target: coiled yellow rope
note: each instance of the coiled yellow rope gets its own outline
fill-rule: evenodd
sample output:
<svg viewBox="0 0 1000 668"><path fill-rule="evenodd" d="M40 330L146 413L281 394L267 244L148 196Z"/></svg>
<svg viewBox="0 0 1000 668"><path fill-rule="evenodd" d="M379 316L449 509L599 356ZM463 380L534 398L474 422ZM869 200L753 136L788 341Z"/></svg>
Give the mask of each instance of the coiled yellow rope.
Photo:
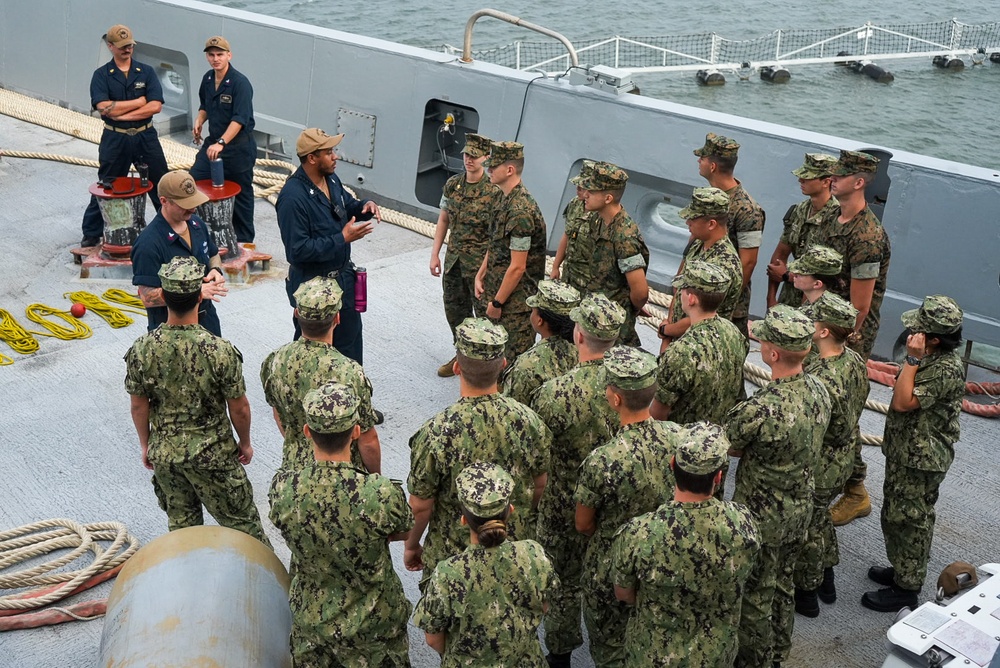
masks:
<svg viewBox="0 0 1000 668"><path fill-rule="evenodd" d="M72 316L70 312L61 310L39 303L34 303L25 308L28 319L44 327L48 332L33 331L29 333L45 336L49 336L63 340L68 340L89 338L92 334L91 327ZM70 326L66 326L46 320L45 316L55 316L64 320Z"/></svg>
<svg viewBox="0 0 1000 668"><path fill-rule="evenodd" d="M132 312L142 315L146 315L146 310L140 298L123 290L115 288L107 289L102 295L102 298L107 301L125 305L121 310Z"/></svg>
<svg viewBox="0 0 1000 668"><path fill-rule="evenodd" d="M8 311L0 308L0 340L4 341L16 352L24 355L33 353L37 351L39 347L38 341L34 338L30 332L20 325Z"/></svg>
<svg viewBox="0 0 1000 668"><path fill-rule="evenodd" d="M123 310L112 306L105 302L95 294L83 291L75 291L62 295L75 303L79 303L103 319L113 328L121 328L129 325L133 323L133 319L124 314Z"/></svg>

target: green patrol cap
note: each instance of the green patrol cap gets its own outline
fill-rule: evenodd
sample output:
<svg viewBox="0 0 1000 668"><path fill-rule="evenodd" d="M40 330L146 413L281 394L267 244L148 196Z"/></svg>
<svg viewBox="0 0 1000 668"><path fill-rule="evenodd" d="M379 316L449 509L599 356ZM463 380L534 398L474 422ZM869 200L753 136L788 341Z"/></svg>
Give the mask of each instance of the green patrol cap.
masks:
<svg viewBox="0 0 1000 668"><path fill-rule="evenodd" d="M175 256L168 262L162 265L158 273L163 291L184 295L200 291L205 273L205 267L195 258L191 256Z"/></svg>
<svg viewBox="0 0 1000 668"><path fill-rule="evenodd" d="M339 312L342 304L343 291L335 279L327 277L315 277L299 286L293 296L295 300L299 317L306 320L317 321L324 320Z"/></svg>
<svg viewBox="0 0 1000 668"><path fill-rule="evenodd" d="M841 327L851 329L855 328L858 311L850 302L828 290L823 293L814 303L802 306L802 311L815 322L822 322Z"/></svg>
<svg viewBox="0 0 1000 668"><path fill-rule="evenodd" d="M879 159L867 153L855 151L841 150L838 162L833 168L832 175L846 176L864 172L872 173L876 172L879 164Z"/></svg>
<svg viewBox="0 0 1000 668"><path fill-rule="evenodd" d="M569 181L578 186L582 187L582 183L588 178L594 167L596 161L587 160L583 160L579 174L571 178Z"/></svg>
<svg viewBox="0 0 1000 668"><path fill-rule="evenodd" d="M827 246L817 245L809 248L799 257L788 264L787 268L789 272L809 276L838 276L842 270L843 257L839 252Z"/></svg>
<svg viewBox="0 0 1000 668"><path fill-rule="evenodd" d="M489 155L492 143L490 139L482 135L468 132L465 136L465 145L462 152L474 158L477 158Z"/></svg>
<svg viewBox="0 0 1000 668"><path fill-rule="evenodd" d="M684 426L685 433L680 441L675 454L675 465L689 474L702 475L710 474L720 470L729 459L728 453L731 446L722 427L707 421L700 421Z"/></svg>
<svg viewBox="0 0 1000 668"><path fill-rule="evenodd" d="M799 178L807 180L829 177L833 172L838 162L837 158L831 155L822 153L806 153L803 165L799 168L792 171L792 174Z"/></svg>
<svg viewBox="0 0 1000 668"><path fill-rule="evenodd" d="M580 305L572 309L570 313L570 318L589 334L601 340L612 341L618 338L626 318L626 313L620 305L610 300L602 293L592 293L582 299Z"/></svg>
<svg viewBox="0 0 1000 668"><path fill-rule="evenodd" d="M498 142L494 141L491 144L490 156L486 164L493 167L497 166L505 162L515 160L519 160L524 158L523 145L518 142Z"/></svg>
<svg viewBox="0 0 1000 668"><path fill-rule="evenodd" d="M514 488L514 481L504 469L492 463L477 462L461 470L455 481L458 498L464 508L479 518L491 518L501 514L509 507L509 500Z"/></svg>
<svg viewBox="0 0 1000 668"><path fill-rule="evenodd" d="M635 347L619 345L605 352L604 357L604 365L607 383L623 390L640 390L648 387L656 383L658 366L656 357L650 353Z"/></svg>
<svg viewBox="0 0 1000 668"><path fill-rule="evenodd" d="M696 260L686 263L682 274L674 279L673 286L677 290L684 288L696 289L709 294L718 294L726 292L731 283L731 278L722 267L705 261Z"/></svg>
<svg viewBox="0 0 1000 668"><path fill-rule="evenodd" d="M727 137L713 133L707 133L705 143L701 148L693 150L694 155L701 157L704 156L715 156L725 158L736 158L740 147L739 143Z"/></svg>
<svg viewBox="0 0 1000 668"><path fill-rule="evenodd" d="M928 334L949 334L957 331L963 324L963 311L952 298L942 295L932 295L925 298L921 306L917 309L907 311L902 314L901 319L904 325L913 332L920 332Z"/></svg>
<svg viewBox="0 0 1000 668"><path fill-rule="evenodd" d="M580 304L581 298L580 292L568 284L558 280L543 280L538 283L536 294L528 297L525 301L529 307L542 309L560 315L568 316L573 308Z"/></svg>
<svg viewBox="0 0 1000 668"><path fill-rule="evenodd" d="M588 177L584 178L580 186L586 190L591 191L606 191L624 189L628 179L628 174L621 168L611 163L605 162L596 162Z"/></svg>
<svg viewBox="0 0 1000 668"><path fill-rule="evenodd" d="M730 198L723 190L712 187L700 187L693 190L691 200L687 207L680 210L677 214L685 221L704 216L715 217L729 214Z"/></svg>
<svg viewBox="0 0 1000 668"><path fill-rule="evenodd" d="M751 332L761 341L768 342L782 349L793 352L807 350L811 347L814 331L813 320L800 310L783 304L779 304L769 309L764 320L754 322Z"/></svg>
<svg viewBox="0 0 1000 668"><path fill-rule="evenodd" d="M508 336L506 330L500 325L484 318L466 318L456 329L456 350L469 358L487 361L495 359L503 355Z"/></svg>
<svg viewBox="0 0 1000 668"><path fill-rule="evenodd" d="M357 416L359 405L359 400L352 390L346 385L335 382L329 382L307 393L303 401L303 407L308 427L317 433L328 434L340 433L348 430L358 423Z"/></svg>

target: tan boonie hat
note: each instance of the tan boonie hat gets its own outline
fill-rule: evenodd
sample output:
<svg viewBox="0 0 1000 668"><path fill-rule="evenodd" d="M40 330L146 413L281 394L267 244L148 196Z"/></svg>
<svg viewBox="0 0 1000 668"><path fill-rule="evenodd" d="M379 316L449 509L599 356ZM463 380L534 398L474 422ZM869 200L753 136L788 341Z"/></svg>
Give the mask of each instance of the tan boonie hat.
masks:
<svg viewBox="0 0 1000 668"><path fill-rule="evenodd" d="M723 190L712 187L701 187L693 189L691 200L688 206L680 210L678 214L684 221L704 216L713 217L728 215L730 203L730 198Z"/></svg>
<svg viewBox="0 0 1000 668"><path fill-rule="evenodd" d="M105 37L106 41L116 47L121 48L127 45L136 45L132 32L126 25L116 24L107 30Z"/></svg>
<svg viewBox="0 0 1000 668"><path fill-rule="evenodd" d="M851 329L855 328L858 311L851 303L830 291L825 291L814 303L802 306L802 311L815 322L822 322L837 326Z"/></svg>
<svg viewBox="0 0 1000 668"><path fill-rule="evenodd" d="M461 152L475 158L479 158L488 155L491 149L492 141L485 136L473 133L467 133L465 136L465 145Z"/></svg>
<svg viewBox="0 0 1000 668"><path fill-rule="evenodd" d="M580 292L568 284L558 280L543 280L538 283L536 294L526 298L526 303L529 307L542 309L558 315L568 316L573 308L579 305L581 298Z"/></svg>
<svg viewBox="0 0 1000 668"><path fill-rule="evenodd" d="M618 345L604 353L604 365L607 383L623 390L640 390L651 386L656 383L658 366L656 357L650 353L636 347Z"/></svg>
<svg viewBox="0 0 1000 668"><path fill-rule="evenodd" d="M706 421L687 424L682 432L675 454L675 466L689 474L700 475L705 475L717 472L725 465L729 458L729 450L731 446L722 427Z"/></svg>
<svg viewBox="0 0 1000 668"><path fill-rule="evenodd" d="M955 561L948 565L941 573L937 581L938 590L942 590L945 596L955 596L960 590L976 586L978 583L978 575L975 566L969 563L961 561ZM965 576L960 583L959 576Z"/></svg>
<svg viewBox="0 0 1000 668"><path fill-rule="evenodd" d="M872 173L876 172L879 164L879 159L867 153L855 151L842 150L838 161L831 173L832 175L847 176L859 173L866 172Z"/></svg>
<svg viewBox="0 0 1000 668"><path fill-rule="evenodd" d="M582 187L583 182L588 178L594 167L596 161L588 160L583 160L579 174L571 178L570 181L577 186Z"/></svg>
<svg viewBox="0 0 1000 668"><path fill-rule="evenodd" d="M503 356L508 337L506 330L500 325L484 318L466 318L456 329L456 338L455 345L458 352L469 358L487 361Z"/></svg>
<svg viewBox="0 0 1000 668"><path fill-rule="evenodd" d="M299 318L312 321L321 321L331 317L341 309L343 291L335 279L327 277L316 277L301 284L293 294Z"/></svg>
<svg viewBox="0 0 1000 668"><path fill-rule="evenodd" d="M740 144L733 140L727 137L713 133L707 133L705 143L701 148L693 150L694 155L701 157L704 156L715 156L725 158L733 158L737 157Z"/></svg>
<svg viewBox="0 0 1000 668"><path fill-rule="evenodd" d="M195 181L188 171L180 170L175 170L164 175L157 184L158 195L171 201L175 204L185 209L193 209L209 201L208 197L198 189Z"/></svg>
<svg viewBox="0 0 1000 668"><path fill-rule="evenodd" d="M580 186L586 190L591 191L607 191L624 189L629 178L627 173L619 167L613 164L605 162L596 162L588 176L582 180Z"/></svg>
<svg viewBox="0 0 1000 668"><path fill-rule="evenodd" d="M491 145L490 156L486 164L493 167L497 166L505 162L515 160L519 160L524 158L523 145L517 142L498 142L494 141Z"/></svg>
<svg viewBox="0 0 1000 668"><path fill-rule="evenodd" d="M175 256L168 262L162 265L158 273L162 290L184 296L200 291L205 274L205 267L198 260L191 256Z"/></svg>
<svg viewBox="0 0 1000 668"><path fill-rule="evenodd" d="M296 152L297 156L302 157L320 150L324 150L336 147L340 143L344 136L344 134L330 135L320 128L309 128L302 131L297 140L296 145Z"/></svg>
<svg viewBox="0 0 1000 668"><path fill-rule="evenodd" d="M306 419L306 423L312 431L323 434L333 434L340 433L352 428L358 423L357 416L359 405L359 400L353 391L346 385L335 382L329 382L307 393L303 401L303 408Z"/></svg>
<svg viewBox="0 0 1000 668"><path fill-rule="evenodd" d="M230 52L231 50L228 40L221 36L213 36L206 41L204 51L206 52L211 49L217 49Z"/></svg>
<svg viewBox="0 0 1000 668"><path fill-rule="evenodd" d="M789 272L801 275L816 276L838 276L841 272L843 261L843 256L835 250L827 246L817 245L809 248L802 255L786 265Z"/></svg>
<svg viewBox="0 0 1000 668"><path fill-rule="evenodd" d="M812 343L812 337L815 331L812 319L800 310L783 304L779 304L769 309L764 320L756 321L751 328L751 332L761 341L770 343L782 349L793 352L809 350Z"/></svg>
<svg viewBox="0 0 1000 668"><path fill-rule="evenodd" d="M832 155L820 153L806 153L803 165L799 168L792 170L792 174L799 178L807 180L829 177L833 172L839 160Z"/></svg>
<svg viewBox="0 0 1000 668"><path fill-rule="evenodd" d="M709 294L718 294L726 292L732 284L732 278L721 266L698 260L685 263L683 274L674 279L673 286L676 291L683 288L696 289Z"/></svg>
<svg viewBox="0 0 1000 668"><path fill-rule="evenodd" d="M949 334L955 332L962 327L963 319L963 311L952 298L942 295L933 295L925 298L920 308L904 312L901 317L902 322L910 331L930 334Z"/></svg>
<svg viewBox="0 0 1000 668"><path fill-rule="evenodd" d="M461 505L472 514L480 518L492 518L504 513L510 505L509 499L514 490L514 480L503 468L491 463L477 462L464 468L455 479L456 490Z"/></svg>
<svg viewBox="0 0 1000 668"><path fill-rule="evenodd" d="M618 338L626 318L625 310L618 304L610 300L602 293L593 293L583 298L579 306L572 309L569 317L590 335L605 341L612 341Z"/></svg>

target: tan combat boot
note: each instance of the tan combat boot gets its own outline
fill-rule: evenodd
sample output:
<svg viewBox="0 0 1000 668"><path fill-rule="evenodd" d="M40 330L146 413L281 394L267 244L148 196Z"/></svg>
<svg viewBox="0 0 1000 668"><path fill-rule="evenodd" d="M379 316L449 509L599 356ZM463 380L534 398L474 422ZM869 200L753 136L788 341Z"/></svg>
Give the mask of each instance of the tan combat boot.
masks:
<svg viewBox="0 0 1000 668"><path fill-rule="evenodd" d="M453 367L455 362L457 358L453 356L453 358L438 368L437 375L444 378L451 377L455 375Z"/></svg>
<svg viewBox="0 0 1000 668"><path fill-rule="evenodd" d="M858 518L867 516L872 512L872 508L869 496L863 482L845 488L844 494L840 498L831 508L832 523L836 526L843 526Z"/></svg>

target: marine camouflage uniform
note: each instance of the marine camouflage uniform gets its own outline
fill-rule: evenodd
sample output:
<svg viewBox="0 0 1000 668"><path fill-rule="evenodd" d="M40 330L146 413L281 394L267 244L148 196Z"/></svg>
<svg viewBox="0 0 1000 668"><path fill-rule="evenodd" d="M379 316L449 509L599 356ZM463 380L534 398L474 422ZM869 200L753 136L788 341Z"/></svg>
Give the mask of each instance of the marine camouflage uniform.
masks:
<svg viewBox="0 0 1000 668"><path fill-rule="evenodd" d="M706 249L701 240L694 240L690 245L685 255L679 276L683 271L683 265L691 261L697 260L719 266L732 275L732 283L717 311L720 316L727 319L736 320L733 315L739 304L742 287L742 265L737 252L730 239L725 237ZM669 323L675 323L685 317L681 305L681 300L676 298L671 301L668 319Z"/></svg>
<svg viewBox="0 0 1000 668"><path fill-rule="evenodd" d="M730 240L737 251L737 256L739 259L739 250L746 249L751 250L760 248L765 222L765 212L755 201L737 179L737 186L725 192L730 198L728 231ZM730 318L744 336L748 336L748 319L751 295L751 284L748 280L746 287L742 288L737 303ZM742 260L740 266L740 284L742 287Z"/></svg>
<svg viewBox="0 0 1000 668"><path fill-rule="evenodd" d="M238 450L227 409L227 400L243 397L245 393L241 353L228 341L212 334L199 325L171 325L165 323L136 340L125 356L126 369L125 388L130 395L146 397L149 401L149 436L147 457L154 470L152 482L160 506L167 514L169 531L203 524L202 503L220 525L245 532L270 546L254 502L251 484L238 460Z"/></svg>
<svg viewBox="0 0 1000 668"><path fill-rule="evenodd" d="M552 336L541 340L519 356L513 364L506 369L502 377L502 392L525 405L530 406L535 393L545 382L569 372L578 362L578 354L574 345L562 337Z"/></svg>
<svg viewBox="0 0 1000 668"><path fill-rule="evenodd" d="M825 233L829 226L835 222L840 213L840 205L836 198L831 197L818 212L813 212L811 199L807 199L797 204L789 210L783 220L784 226L780 242L788 245L791 249L791 256L797 258L814 245L825 245ZM789 282L782 283L776 302L796 307L802 306L803 294Z"/></svg>
<svg viewBox="0 0 1000 668"><path fill-rule="evenodd" d="M270 519L281 532L297 565L289 594L293 623L290 641L295 668L355 667L392 668L409 666L407 624L411 608L393 566L387 537L410 530L414 520L401 487L378 474L370 474L346 462L317 461L299 470L278 470L268 494L271 506Z"/></svg>

